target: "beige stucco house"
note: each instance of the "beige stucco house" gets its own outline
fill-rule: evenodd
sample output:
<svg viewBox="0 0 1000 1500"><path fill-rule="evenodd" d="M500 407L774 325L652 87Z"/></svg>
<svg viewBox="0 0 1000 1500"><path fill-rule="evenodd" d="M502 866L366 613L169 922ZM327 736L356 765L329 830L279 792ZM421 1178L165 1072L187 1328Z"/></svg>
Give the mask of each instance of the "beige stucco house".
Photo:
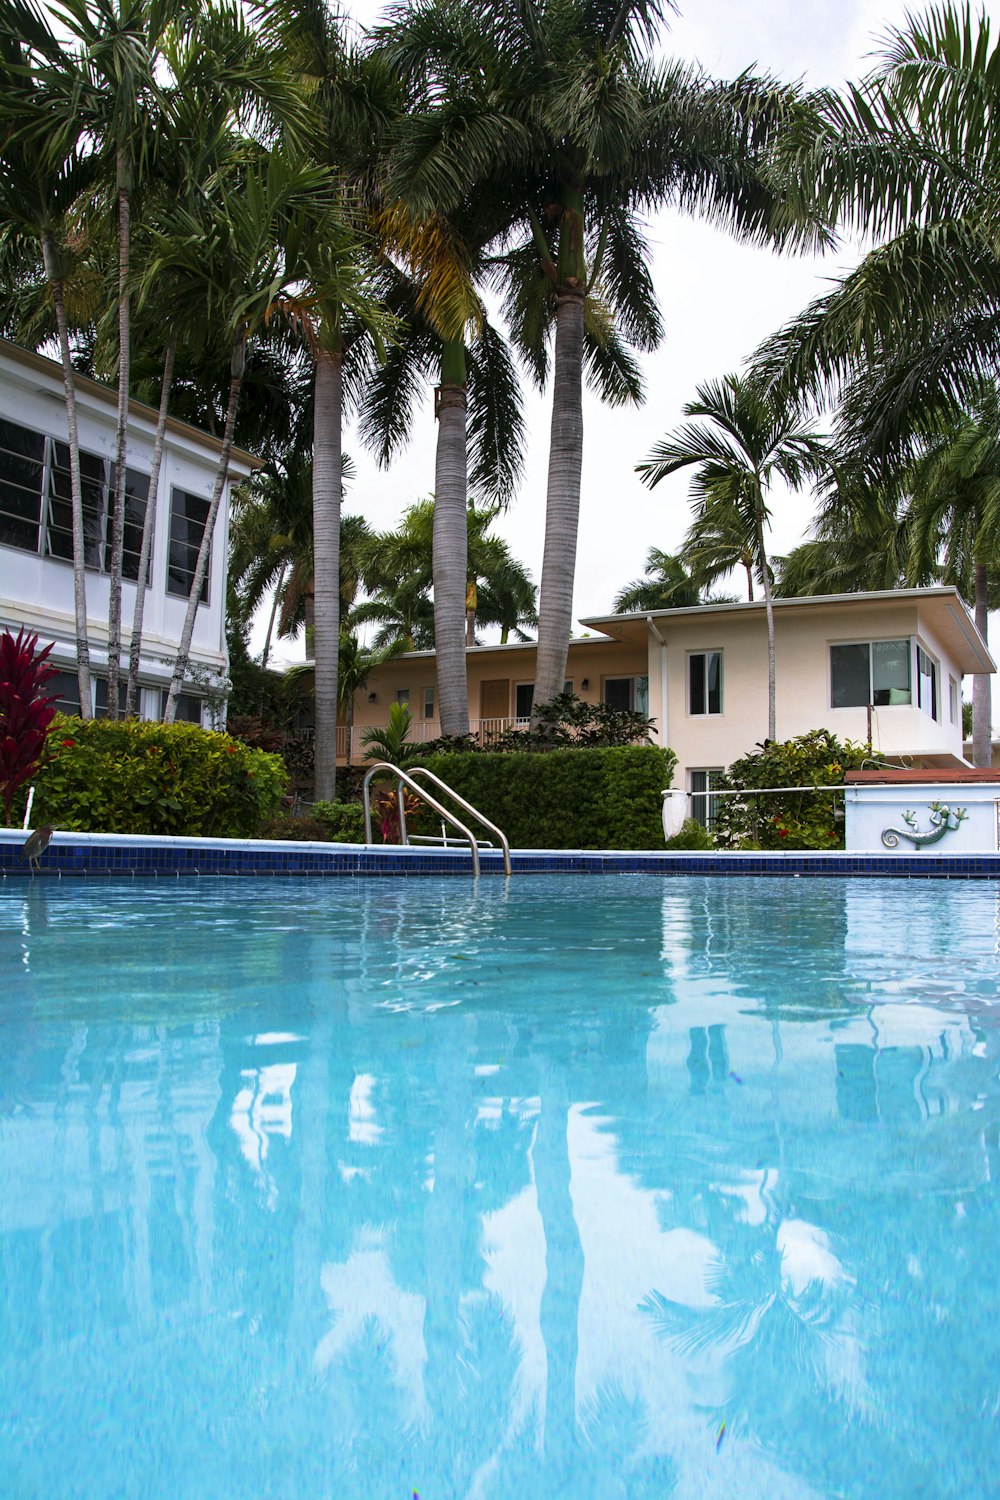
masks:
<svg viewBox="0 0 1000 1500"><path fill-rule="evenodd" d="M995 672L995 665L963 601L953 587L775 600L778 735L782 740L824 726L843 739L868 741L884 756L910 765L943 767L964 765L961 713L963 675ZM755 601L583 619L587 634L570 642L567 684L582 700L640 709L655 721L656 737L679 757L674 784L698 796L710 790L712 775L755 747L767 734L767 635L764 603ZM534 644L474 646L467 653L472 729L483 736L529 719L536 650ZM386 723L391 703L406 702L413 717L412 736L427 740L439 735L434 652L409 652L374 671L356 704L352 758L358 758L362 729ZM341 759L347 754L346 731L341 730Z"/></svg>

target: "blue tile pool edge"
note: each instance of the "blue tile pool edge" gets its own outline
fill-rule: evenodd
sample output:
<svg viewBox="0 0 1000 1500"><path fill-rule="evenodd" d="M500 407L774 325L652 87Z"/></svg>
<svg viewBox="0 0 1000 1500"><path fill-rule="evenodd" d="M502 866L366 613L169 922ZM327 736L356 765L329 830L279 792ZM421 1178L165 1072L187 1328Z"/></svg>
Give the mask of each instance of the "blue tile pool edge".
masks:
<svg viewBox="0 0 1000 1500"><path fill-rule="evenodd" d="M39 863L40 877L249 875L388 876L470 875L470 862L467 850L228 839L192 839L164 836L56 833ZM967 879L1000 877L1000 852L941 855L810 852L705 852L514 850L511 860L515 873L643 873L657 875L879 876ZM25 836L20 830L0 830L0 877L33 878L20 850ZM483 874L502 874L502 860L498 850L480 852Z"/></svg>

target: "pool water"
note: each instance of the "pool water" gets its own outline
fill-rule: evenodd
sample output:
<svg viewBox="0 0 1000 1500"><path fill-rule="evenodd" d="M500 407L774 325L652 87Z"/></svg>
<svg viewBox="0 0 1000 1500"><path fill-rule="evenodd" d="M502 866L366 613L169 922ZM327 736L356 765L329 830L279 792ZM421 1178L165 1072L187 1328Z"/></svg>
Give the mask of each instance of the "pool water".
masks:
<svg viewBox="0 0 1000 1500"><path fill-rule="evenodd" d="M1000 893L993 883L527 876L510 880L211 880L147 883L6 882L0 901L0 1483L6 1500L160 1500L572 1500L720 1497L730 1500L995 1496L1000 1455Z"/></svg>

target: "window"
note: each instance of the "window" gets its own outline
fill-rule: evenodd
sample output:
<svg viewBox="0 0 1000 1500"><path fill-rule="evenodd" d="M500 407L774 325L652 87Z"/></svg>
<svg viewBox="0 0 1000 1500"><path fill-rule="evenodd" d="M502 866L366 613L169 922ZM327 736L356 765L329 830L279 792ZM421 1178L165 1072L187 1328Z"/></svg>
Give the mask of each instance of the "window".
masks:
<svg viewBox="0 0 1000 1500"><path fill-rule="evenodd" d="M167 589L168 593L186 598L190 595L197 563L197 559L208 516L210 502L201 497L173 488L171 492L171 508ZM211 553L199 603L208 603L208 585L211 568Z"/></svg>
<svg viewBox="0 0 1000 1500"><path fill-rule="evenodd" d="M45 441L43 436L3 419L0 423L0 543L38 554L40 548Z"/></svg>
<svg viewBox="0 0 1000 1500"><path fill-rule="evenodd" d="M719 799L711 794L717 787L723 768L707 768L689 771L690 801L690 817L710 831L714 828L718 810Z"/></svg>
<svg viewBox="0 0 1000 1500"><path fill-rule="evenodd" d="M435 703L435 689L431 687L423 689L423 719L434 719Z"/></svg>
<svg viewBox="0 0 1000 1500"><path fill-rule="evenodd" d="M723 711L722 704L722 651L701 652L688 655L689 695L689 714L694 715L721 715Z"/></svg>
<svg viewBox="0 0 1000 1500"><path fill-rule="evenodd" d="M395 698L396 703L404 707L408 707L410 698L410 691L408 688L396 689Z"/></svg>
<svg viewBox="0 0 1000 1500"><path fill-rule="evenodd" d="M68 445L6 421L0 421L0 543L70 563L73 559L72 520L72 492ZM85 567L105 572L110 568L111 554L114 467L99 456L82 450L80 455ZM126 486L122 568L125 579L137 580L149 477L129 468L126 475Z"/></svg>
<svg viewBox="0 0 1000 1500"><path fill-rule="evenodd" d="M918 644L917 651L918 691L918 706L935 720L938 718L937 664Z"/></svg>
<svg viewBox="0 0 1000 1500"><path fill-rule="evenodd" d="M910 640L898 640L832 645L830 649L831 671L831 704L833 708L873 706L877 707L907 705L912 701Z"/></svg>
<svg viewBox="0 0 1000 1500"><path fill-rule="evenodd" d="M176 722L185 722L202 725L202 699L195 695L181 692L177 697L175 717ZM161 719L165 710L169 689L161 689L160 714Z"/></svg>
<svg viewBox="0 0 1000 1500"><path fill-rule="evenodd" d="M957 678L949 675L949 716L951 724L958 724L959 720L959 695Z"/></svg>
<svg viewBox="0 0 1000 1500"><path fill-rule="evenodd" d="M55 707L60 712L72 715L79 715L81 710L78 677L76 672L60 671L46 682L44 689L46 693L55 696Z"/></svg>
<svg viewBox="0 0 1000 1500"><path fill-rule="evenodd" d="M533 705L533 698L534 684L530 682L515 685L515 719L526 721L530 719ZM573 680L568 680L564 683L563 692L570 695L573 691Z"/></svg>
<svg viewBox="0 0 1000 1500"><path fill-rule="evenodd" d="M645 715L648 711L648 679L645 675L636 677L604 678L602 686L602 698L605 705L618 710L634 711Z"/></svg>

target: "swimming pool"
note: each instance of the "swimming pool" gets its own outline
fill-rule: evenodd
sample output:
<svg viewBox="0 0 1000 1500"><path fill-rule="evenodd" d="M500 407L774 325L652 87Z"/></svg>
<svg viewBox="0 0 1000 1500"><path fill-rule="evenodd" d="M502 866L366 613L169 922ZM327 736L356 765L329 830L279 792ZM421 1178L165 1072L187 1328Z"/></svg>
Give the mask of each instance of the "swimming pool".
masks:
<svg viewBox="0 0 1000 1500"><path fill-rule="evenodd" d="M0 1465L4 1496L216 1500L487 1500L664 1496L784 1500L994 1496L1000 1449L1000 1032L1000 889L994 883L529 876L507 882L258 880L22 882L0 894Z"/></svg>

